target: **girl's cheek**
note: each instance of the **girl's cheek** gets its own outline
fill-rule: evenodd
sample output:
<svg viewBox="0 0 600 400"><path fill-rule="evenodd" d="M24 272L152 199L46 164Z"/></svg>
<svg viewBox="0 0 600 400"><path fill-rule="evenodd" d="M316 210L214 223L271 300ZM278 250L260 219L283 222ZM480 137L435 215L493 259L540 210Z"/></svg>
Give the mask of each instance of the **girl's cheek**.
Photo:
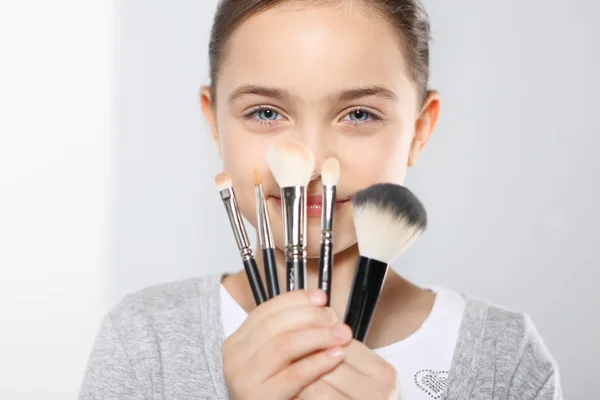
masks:
<svg viewBox="0 0 600 400"><path fill-rule="evenodd" d="M256 226L256 216L254 186L254 169L255 165L259 167L263 178L263 182L269 178L266 163L265 156L268 145L262 138L258 138L246 132L240 131L222 130L220 136L222 152L222 161L224 170L231 175L235 191L238 204L243 215L253 226Z"/></svg>
<svg viewBox="0 0 600 400"><path fill-rule="evenodd" d="M389 135L388 137L380 139L349 141L337 147L334 155L339 159L342 170L342 180L350 179L346 182L356 189L365 187L378 182L390 182L402 184L404 180L408 160L409 142L398 135Z"/></svg>

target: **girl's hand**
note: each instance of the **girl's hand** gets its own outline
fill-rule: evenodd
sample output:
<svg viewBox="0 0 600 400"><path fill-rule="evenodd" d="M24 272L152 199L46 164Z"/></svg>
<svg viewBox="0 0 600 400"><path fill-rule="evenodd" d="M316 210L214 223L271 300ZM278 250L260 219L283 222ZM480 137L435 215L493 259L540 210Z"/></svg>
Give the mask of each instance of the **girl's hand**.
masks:
<svg viewBox="0 0 600 400"><path fill-rule="evenodd" d="M337 317L331 309L323 307L326 301L326 294L320 290L312 291L301 290L282 294L262 304L252 311L241 327L224 342L222 350L223 356L224 375L231 400L253 400L264 399L285 400L295 398L301 390L332 370L343 361L342 347L351 341L351 333L348 327L337 322Z"/></svg>
<svg viewBox="0 0 600 400"><path fill-rule="evenodd" d="M303 390L298 397L300 400L319 399L360 400L364 399L375 400L390 400L399 398L397 375L395 368L360 342L352 340L350 344L344 348L345 360L332 371Z"/></svg>

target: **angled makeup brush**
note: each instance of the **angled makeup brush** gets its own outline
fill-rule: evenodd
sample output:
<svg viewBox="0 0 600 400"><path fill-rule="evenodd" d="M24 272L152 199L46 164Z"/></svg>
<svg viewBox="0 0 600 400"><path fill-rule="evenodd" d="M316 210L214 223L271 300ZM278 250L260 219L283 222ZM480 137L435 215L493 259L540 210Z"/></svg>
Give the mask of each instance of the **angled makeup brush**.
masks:
<svg viewBox="0 0 600 400"><path fill-rule="evenodd" d="M306 288L305 278L306 274L306 248L305 238L307 222L306 217L307 206L306 199L306 188L311 178L314 167L314 156L309 148L295 141L287 140L272 145L267 152L267 159L270 169L281 189L281 195L285 245L286 273L286 287L288 291Z"/></svg>
<svg viewBox="0 0 600 400"><path fill-rule="evenodd" d="M329 158L324 163L322 167L321 176L323 184L322 205L321 230L321 245L319 263L319 288L326 292L327 296L327 307L330 303L332 278L333 254L333 230L334 214L336 202L336 187L339 181L340 175L340 166L338 160L334 158Z"/></svg>
<svg viewBox="0 0 600 400"><path fill-rule="evenodd" d="M351 327L355 339L364 342L379 299L390 263L415 242L426 229L427 221L426 210L418 199L405 187L387 183L374 185L356 193L352 200L355 226L360 253L345 316L345 323Z"/></svg>
<svg viewBox="0 0 600 400"><path fill-rule="evenodd" d="M266 205L262 184L261 172L258 166L254 167L254 176L255 192L257 212L257 226L260 245L262 249L265 275L268 294L269 299L280 294L276 260L274 250L275 247L271 231L271 227Z"/></svg>
<svg viewBox="0 0 600 400"><path fill-rule="evenodd" d="M217 189L225 206L234 235L239 249L247 276L257 306L268 299L267 298L254 256L236 199L232 184L231 176L224 172L216 176L215 181Z"/></svg>

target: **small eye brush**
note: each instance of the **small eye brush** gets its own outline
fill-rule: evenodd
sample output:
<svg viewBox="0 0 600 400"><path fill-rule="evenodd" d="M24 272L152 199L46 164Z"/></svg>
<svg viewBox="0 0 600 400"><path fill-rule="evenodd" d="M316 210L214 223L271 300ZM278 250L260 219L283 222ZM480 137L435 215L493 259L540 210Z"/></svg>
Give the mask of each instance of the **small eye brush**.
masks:
<svg viewBox="0 0 600 400"><path fill-rule="evenodd" d="M216 176L215 181L217 189L225 206L227 213L240 253L247 276L256 304L259 305L267 300L265 291L248 237L236 199L232 184L231 178L228 174L223 172Z"/></svg>
<svg viewBox="0 0 600 400"><path fill-rule="evenodd" d="M265 277L268 294L269 299L274 297L280 294L277 266L274 249L275 247L271 231L270 222L266 206L265 198L262 185L261 173L259 168L255 165L254 174L255 193L257 212L257 228L260 245L262 249Z"/></svg>
<svg viewBox="0 0 600 400"><path fill-rule="evenodd" d="M310 181L314 167L314 157L309 148L295 141L287 140L272 145L267 152L267 160L272 173L281 189L282 212L284 228L286 271L286 285L287 291L306 289L306 245L305 238L307 223L306 187Z"/></svg>
<svg viewBox="0 0 600 400"><path fill-rule="evenodd" d="M374 185L356 193L352 200L354 219L360 255L358 261L346 311L345 322L352 330L354 339L364 342L377 306L390 263L415 242L426 229L427 221L426 210L418 199L405 187L387 183Z"/></svg>
<svg viewBox="0 0 600 400"><path fill-rule="evenodd" d="M333 228L336 199L336 187L339 181L340 173L340 168L338 160L334 158L329 158L324 163L322 167L321 176L323 184L322 205L321 230L321 245L319 263L319 288L326 292L327 296L327 306L330 305L332 279L333 253Z"/></svg>

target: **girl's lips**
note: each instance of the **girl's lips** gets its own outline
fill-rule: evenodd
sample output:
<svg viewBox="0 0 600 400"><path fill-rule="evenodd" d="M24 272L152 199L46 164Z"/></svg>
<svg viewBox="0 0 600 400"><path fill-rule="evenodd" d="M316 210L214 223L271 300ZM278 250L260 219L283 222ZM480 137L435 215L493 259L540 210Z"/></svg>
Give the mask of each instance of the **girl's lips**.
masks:
<svg viewBox="0 0 600 400"><path fill-rule="evenodd" d="M320 218L322 215L322 196L307 196L307 218ZM347 203L349 203L349 200L345 200L341 201L336 201L336 211ZM272 197L277 203L278 207L281 207L281 198L277 197Z"/></svg>
<svg viewBox="0 0 600 400"><path fill-rule="evenodd" d="M308 205L315 204L322 204L322 195L310 195L305 197Z"/></svg>
<svg viewBox="0 0 600 400"><path fill-rule="evenodd" d="M322 215L322 204L320 203L308 203L307 201L307 217L310 218L317 217L321 217Z"/></svg>

